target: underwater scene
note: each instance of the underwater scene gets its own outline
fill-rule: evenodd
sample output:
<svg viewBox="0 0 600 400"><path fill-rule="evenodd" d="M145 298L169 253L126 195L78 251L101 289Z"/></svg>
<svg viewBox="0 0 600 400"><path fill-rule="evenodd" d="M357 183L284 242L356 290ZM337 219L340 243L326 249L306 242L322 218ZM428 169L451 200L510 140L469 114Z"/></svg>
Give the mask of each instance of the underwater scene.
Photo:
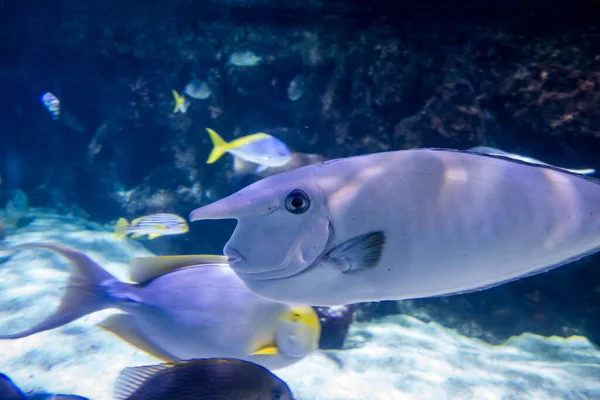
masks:
<svg viewBox="0 0 600 400"><path fill-rule="evenodd" d="M0 400L575 400L600 399L600 9L580 0L562 3L505 1L267 0L2 0L0 8Z"/></svg>

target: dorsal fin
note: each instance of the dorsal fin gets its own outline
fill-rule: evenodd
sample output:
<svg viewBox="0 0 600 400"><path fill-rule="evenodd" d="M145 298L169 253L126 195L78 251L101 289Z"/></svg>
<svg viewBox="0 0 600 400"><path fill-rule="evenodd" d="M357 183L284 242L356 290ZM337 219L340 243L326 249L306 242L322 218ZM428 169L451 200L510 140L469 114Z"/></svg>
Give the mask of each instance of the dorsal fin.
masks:
<svg viewBox="0 0 600 400"><path fill-rule="evenodd" d="M218 264L220 265L227 264L227 257L220 255L180 255L178 256L164 256L142 257L132 259L129 264L129 274L132 281L142 284L161 275L168 273L180 268L208 264Z"/></svg>
<svg viewBox="0 0 600 400"><path fill-rule="evenodd" d="M249 366L267 370L262 366L251 362L238 359L228 358L197 358L195 359L184 359L171 362L152 365L124 368L120 373L115 383L114 396L116 400L124 400L128 398L154 376L162 372L171 368L180 367L187 365L205 366L210 369L212 365L229 364L236 365L241 365L248 369Z"/></svg>
<svg viewBox="0 0 600 400"><path fill-rule="evenodd" d="M177 363L164 363L155 365L135 367L127 367L121 371L115 383L114 396L116 400L123 400L129 397L137 390L148 380L155 375L167 369L174 367Z"/></svg>

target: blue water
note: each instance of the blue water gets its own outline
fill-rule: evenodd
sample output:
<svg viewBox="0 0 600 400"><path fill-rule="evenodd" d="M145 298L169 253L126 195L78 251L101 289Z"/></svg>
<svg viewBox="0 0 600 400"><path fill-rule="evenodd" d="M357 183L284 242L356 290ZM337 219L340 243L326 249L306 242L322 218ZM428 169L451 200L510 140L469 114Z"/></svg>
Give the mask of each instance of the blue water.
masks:
<svg viewBox="0 0 600 400"><path fill-rule="evenodd" d="M600 32L596 22L599 13L579 2L528 4L484 1L467 6L459 2L409 2L401 5L383 1L155 1L151 2L6 0L0 3L0 188L3 246L46 241L61 243L83 252L121 278L127 279L127 265L133 257L201 253L220 254L235 225L235 221L211 221L190 225L189 232L150 239L114 240L112 233L118 218L132 219L161 212L187 217L193 209L219 199L280 170L237 169L230 153L210 165L205 163L213 146L204 128L210 127L229 140L262 131L278 138L298 157L288 168L328 159L422 147L465 149L485 145L566 168L600 168ZM298 399L600 399L600 256L592 255L560 269L476 293L439 298L360 304L341 309L318 309L323 319L320 349L292 366L274 372L289 384ZM111 311L102 311L49 331L0 345L0 372L7 374L29 397L46 393L73 393L92 399L110 399L120 369L159 361L93 326ZM47 252L0 252L0 334L32 327L60 298L70 269L65 261ZM186 85L197 78L210 87L209 97L189 100L187 113L174 113L173 88L182 94ZM60 117L55 121L39 97L49 91L60 100ZM257 56L237 66L229 61L235 52ZM301 78L301 92L289 86Z"/></svg>

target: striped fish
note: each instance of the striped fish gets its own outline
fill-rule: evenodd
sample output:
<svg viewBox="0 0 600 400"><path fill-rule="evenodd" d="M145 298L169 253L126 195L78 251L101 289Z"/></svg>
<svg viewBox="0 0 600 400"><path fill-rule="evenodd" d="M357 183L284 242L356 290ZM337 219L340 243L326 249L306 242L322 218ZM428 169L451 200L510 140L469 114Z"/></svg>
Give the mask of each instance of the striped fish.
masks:
<svg viewBox="0 0 600 400"><path fill-rule="evenodd" d="M51 93L47 92L41 96L41 101L51 114L53 120L57 120L59 118L60 110L60 102L58 98Z"/></svg>
<svg viewBox="0 0 600 400"><path fill-rule="evenodd" d="M119 219L115 227L115 239L120 239L131 233L133 238L136 238L147 235L149 239L153 239L163 235L170 235L184 233L189 230L186 220L176 214L161 213L141 217L136 219L130 223L124 218Z"/></svg>

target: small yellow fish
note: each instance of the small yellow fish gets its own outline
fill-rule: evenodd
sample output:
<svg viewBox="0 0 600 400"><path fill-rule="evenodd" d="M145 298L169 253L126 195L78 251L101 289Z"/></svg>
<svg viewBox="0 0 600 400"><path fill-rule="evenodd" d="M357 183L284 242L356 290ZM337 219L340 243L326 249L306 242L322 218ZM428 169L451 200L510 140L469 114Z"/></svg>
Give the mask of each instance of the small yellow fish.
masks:
<svg viewBox="0 0 600 400"><path fill-rule="evenodd" d="M128 234L132 234L131 238L137 238L147 234L148 239L153 239L163 235L169 235L185 233L190 229L185 219L177 215L173 214L160 213L134 219L130 225L126 218L119 218L115 227L115 239L120 239L124 237Z"/></svg>
<svg viewBox="0 0 600 400"><path fill-rule="evenodd" d="M115 399L120 400L238 400L293 400L293 395L288 385L282 380L264 367L251 362L228 358L211 358L209 359L194 359L171 363L166 363L148 366L132 367L125 368L118 377L115 388Z"/></svg>
<svg viewBox="0 0 600 400"><path fill-rule="evenodd" d="M207 160L207 164L211 164L218 160L221 156L227 152L244 160L258 165L255 171L260 172L269 167L277 167L287 164L291 159L291 155L287 146L280 140L266 133L257 133L238 138L228 143L214 130L207 128L209 134L214 147Z"/></svg>
<svg viewBox="0 0 600 400"><path fill-rule="evenodd" d="M189 100L184 96L180 95L177 91L173 89L172 91L175 101L175 106L173 112L174 113L178 112L178 111L183 113L187 112L187 110L190 104Z"/></svg>

